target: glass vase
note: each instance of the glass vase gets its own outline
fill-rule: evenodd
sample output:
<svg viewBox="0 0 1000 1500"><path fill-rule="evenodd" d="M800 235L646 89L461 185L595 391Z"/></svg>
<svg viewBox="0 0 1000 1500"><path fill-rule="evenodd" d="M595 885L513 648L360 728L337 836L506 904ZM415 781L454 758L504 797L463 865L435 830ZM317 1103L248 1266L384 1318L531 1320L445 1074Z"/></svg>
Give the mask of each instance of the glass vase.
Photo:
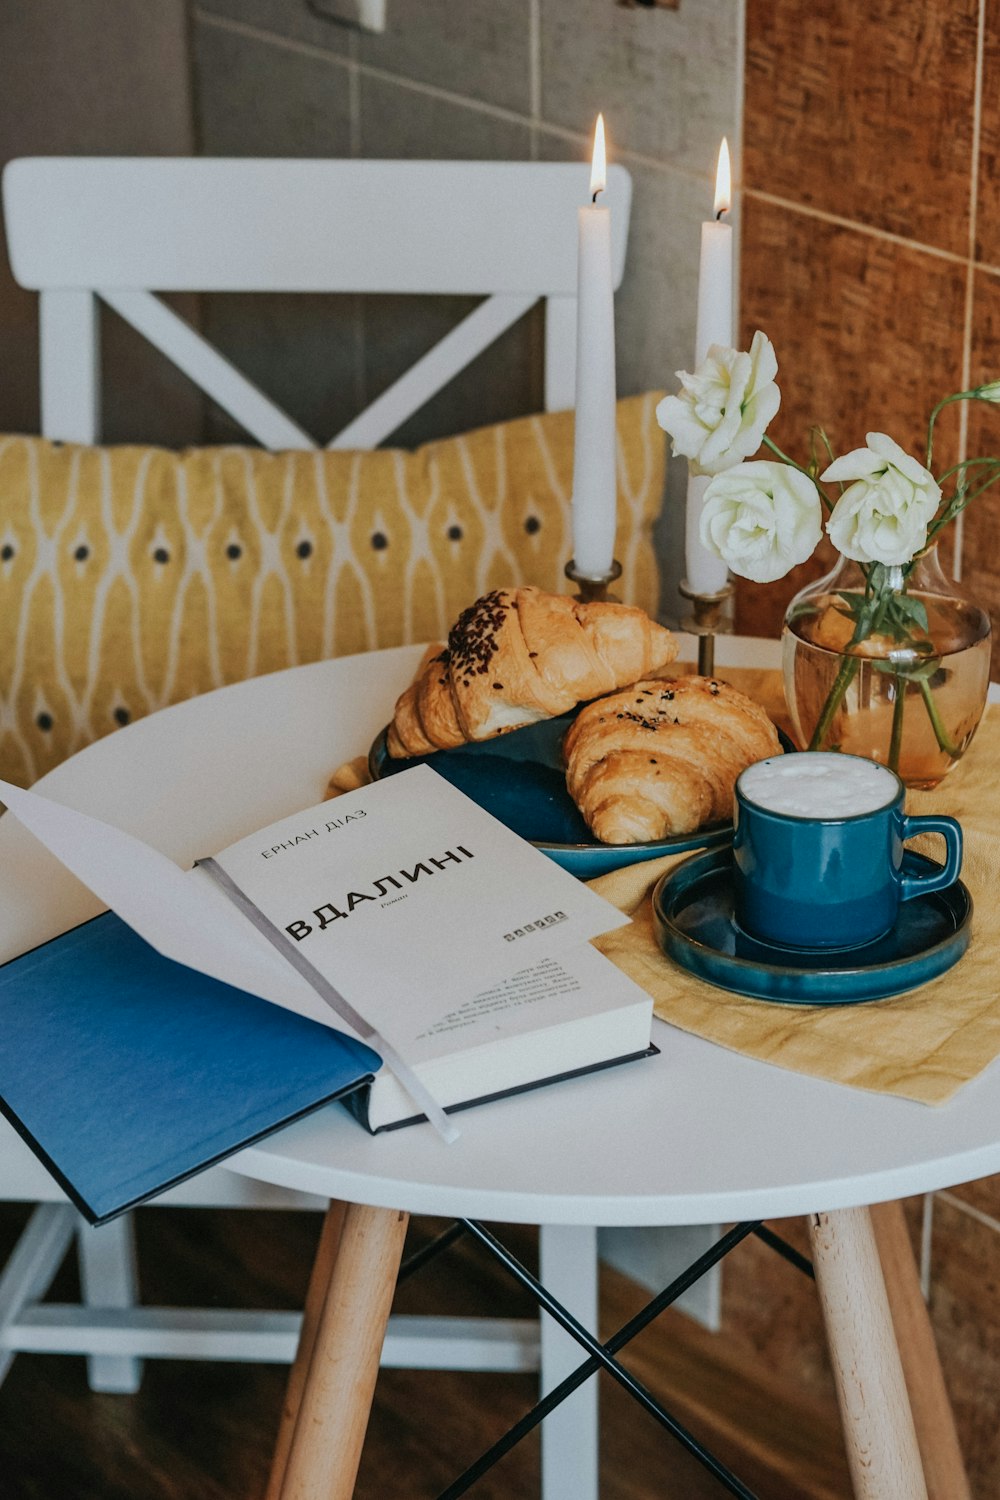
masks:
<svg viewBox="0 0 1000 1500"><path fill-rule="evenodd" d="M965 752L983 715L990 678L990 617L943 572L934 547L914 563L895 568L865 567L842 557L832 572L798 592L786 611L782 636L784 687L798 748L833 750L856 754L891 766L909 787L933 788Z"/></svg>

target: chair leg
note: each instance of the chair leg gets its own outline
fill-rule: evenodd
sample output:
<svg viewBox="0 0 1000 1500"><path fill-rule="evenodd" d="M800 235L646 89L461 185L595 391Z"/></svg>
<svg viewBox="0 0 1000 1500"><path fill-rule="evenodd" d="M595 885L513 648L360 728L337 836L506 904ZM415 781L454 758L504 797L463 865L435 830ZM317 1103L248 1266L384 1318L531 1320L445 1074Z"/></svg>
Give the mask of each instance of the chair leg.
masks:
<svg viewBox="0 0 1000 1500"><path fill-rule="evenodd" d="M41 1298L48 1289L74 1240L78 1219L77 1211L69 1203L42 1203L37 1205L6 1262L0 1269L0 1335L19 1318L24 1309ZM15 1350L5 1347L0 1339L0 1384L2 1384L15 1356Z"/></svg>
<svg viewBox="0 0 1000 1500"><path fill-rule="evenodd" d="M810 1216L809 1224L814 1266L836 1383L848 1458L856 1500L927 1500L927 1490L869 1210L860 1208Z"/></svg>
<svg viewBox="0 0 1000 1500"><path fill-rule="evenodd" d="M134 1307L138 1300L138 1280L133 1217L129 1213L98 1229L81 1224L76 1238L81 1285L81 1300L86 1306L124 1309ZM142 1377L142 1361L131 1355L92 1355L87 1359L88 1381L91 1390L131 1394L138 1391Z"/></svg>
<svg viewBox="0 0 1000 1500"><path fill-rule="evenodd" d="M309 1281L295 1359L290 1370L268 1484L264 1500L279 1500L290 1448L326 1293L338 1252L346 1208L342 1202L331 1202L326 1213Z"/></svg>
<svg viewBox="0 0 1000 1500"><path fill-rule="evenodd" d="M541 1500L599 1500L599 1463L598 1381L593 1377L543 1421L541 1432ZM598 1279L597 1230L589 1226L547 1226L540 1227L540 1280L587 1328L596 1333L598 1324ZM546 1394L580 1363L581 1349L552 1319L541 1313L541 1394Z"/></svg>
<svg viewBox="0 0 1000 1500"><path fill-rule="evenodd" d="M951 1407L901 1203L897 1201L873 1206L870 1210L925 1477L929 1500L972 1500Z"/></svg>
<svg viewBox="0 0 1000 1500"><path fill-rule="evenodd" d="M349 1204L344 1212L340 1238L324 1296L284 1472L276 1493L280 1500L351 1500L378 1372L379 1362L409 1217L399 1211Z"/></svg>

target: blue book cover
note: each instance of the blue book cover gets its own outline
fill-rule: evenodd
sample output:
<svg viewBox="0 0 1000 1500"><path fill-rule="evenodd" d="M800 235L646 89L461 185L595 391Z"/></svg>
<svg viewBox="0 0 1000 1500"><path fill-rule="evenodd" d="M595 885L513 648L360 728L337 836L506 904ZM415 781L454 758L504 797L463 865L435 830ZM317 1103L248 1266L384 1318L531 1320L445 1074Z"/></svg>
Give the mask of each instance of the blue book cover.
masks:
<svg viewBox="0 0 1000 1500"><path fill-rule="evenodd" d="M0 1108L90 1222L100 1224L328 1102L370 1082L382 1061L372 1049L336 1030L298 1016L163 957L110 911L0 967Z"/></svg>

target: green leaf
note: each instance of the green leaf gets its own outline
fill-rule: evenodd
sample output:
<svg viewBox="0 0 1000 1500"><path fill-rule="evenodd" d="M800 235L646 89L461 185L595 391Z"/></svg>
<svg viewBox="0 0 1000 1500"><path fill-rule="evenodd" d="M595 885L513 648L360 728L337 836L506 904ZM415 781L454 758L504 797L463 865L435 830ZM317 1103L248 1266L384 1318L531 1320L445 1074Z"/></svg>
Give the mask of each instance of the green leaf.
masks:
<svg viewBox="0 0 1000 1500"><path fill-rule="evenodd" d="M903 594L895 594L892 598L888 608L888 614L894 621L905 622L916 625L926 634L929 630L929 623L926 605L924 601L914 596Z"/></svg>
<svg viewBox="0 0 1000 1500"><path fill-rule="evenodd" d="M852 619L857 619L866 607L866 602L863 596L855 592L837 590L837 595L847 606L847 612Z"/></svg>

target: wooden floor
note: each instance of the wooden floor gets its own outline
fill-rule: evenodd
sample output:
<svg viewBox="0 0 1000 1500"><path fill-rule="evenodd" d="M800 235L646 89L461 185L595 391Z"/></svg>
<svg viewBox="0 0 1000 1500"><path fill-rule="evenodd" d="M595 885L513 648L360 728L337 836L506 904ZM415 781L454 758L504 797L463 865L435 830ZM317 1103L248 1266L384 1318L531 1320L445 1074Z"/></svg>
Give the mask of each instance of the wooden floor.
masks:
<svg viewBox="0 0 1000 1500"><path fill-rule="evenodd" d="M0 1391L0 1495L5 1500L257 1500L263 1493L286 1375L284 1367L150 1361L137 1396L98 1395L88 1391L82 1359L20 1355ZM850 1490L834 1411L811 1408L771 1370L741 1368L726 1356L726 1342L670 1311L632 1345L624 1359L643 1381L765 1500L843 1500ZM320 1222L316 1215L148 1209L138 1215L143 1300L163 1304L300 1307ZM384 1371L381 1377L357 1490L358 1500L430 1500L534 1401L535 1376ZM602 1500L715 1500L726 1491L611 1382L602 1376ZM400 1288L396 1310L529 1316L531 1309L522 1292L474 1245L462 1241ZM531 1437L469 1493L477 1500L529 1500L537 1494L538 1437ZM605 1336L639 1309L646 1296L625 1277L602 1272L602 1319ZM26 1215L20 1208L0 1208L0 1259L5 1255ZM529 1265L535 1256L533 1232L511 1227L500 1234ZM52 1292L57 1301L75 1295L74 1272L67 1267ZM411 1250L442 1227L420 1219L411 1227Z"/></svg>

